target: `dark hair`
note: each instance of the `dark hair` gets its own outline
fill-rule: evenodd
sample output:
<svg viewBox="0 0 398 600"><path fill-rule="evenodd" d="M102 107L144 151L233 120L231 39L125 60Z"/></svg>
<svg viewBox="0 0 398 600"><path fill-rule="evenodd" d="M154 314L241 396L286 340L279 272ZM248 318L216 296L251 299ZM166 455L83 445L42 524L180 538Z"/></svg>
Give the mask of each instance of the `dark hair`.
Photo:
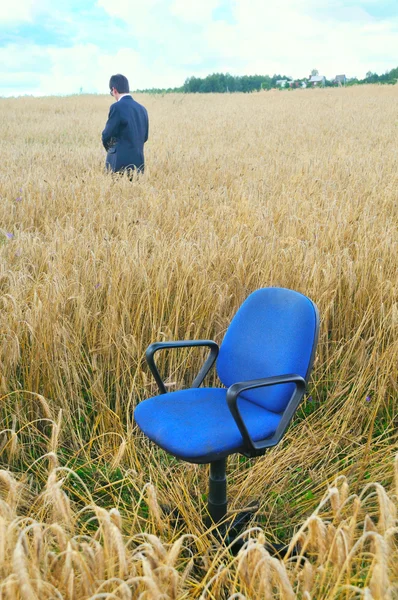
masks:
<svg viewBox="0 0 398 600"><path fill-rule="evenodd" d="M109 87L111 91L113 87L114 88L115 88L119 94L128 93L129 93L129 83L127 79L124 75L118 74L114 75L112 75L109 82Z"/></svg>

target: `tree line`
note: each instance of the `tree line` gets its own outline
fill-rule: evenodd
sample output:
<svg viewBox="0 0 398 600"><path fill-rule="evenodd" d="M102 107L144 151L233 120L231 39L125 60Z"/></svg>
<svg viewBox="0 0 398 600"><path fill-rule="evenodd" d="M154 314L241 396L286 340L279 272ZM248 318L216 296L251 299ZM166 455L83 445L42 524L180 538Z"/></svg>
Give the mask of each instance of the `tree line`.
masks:
<svg viewBox="0 0 398 600"><path fill-rule="evenodd" d="M170 93L218 93L241 92L250 92L264 90L269 90L277 87L277 81L282 80L289 80L290 78L284 75L276 74L271 77L267 75L254 75L234 76L228 73L214 73L202 78L193 76L186 79L183 85L179 87L169 88L155 88L136 90L136 92L159 94ZM381 75L369 71L364 79L352 78L346 80L346 86L374 83L383 84L395 84L398 80L398 67L397 67ZM287 88L298 87L303 83L308 83L309 78L295 79L291 85L287 84ZM338 85L337 81L325 79L325 86L333 86Z"/></svg>

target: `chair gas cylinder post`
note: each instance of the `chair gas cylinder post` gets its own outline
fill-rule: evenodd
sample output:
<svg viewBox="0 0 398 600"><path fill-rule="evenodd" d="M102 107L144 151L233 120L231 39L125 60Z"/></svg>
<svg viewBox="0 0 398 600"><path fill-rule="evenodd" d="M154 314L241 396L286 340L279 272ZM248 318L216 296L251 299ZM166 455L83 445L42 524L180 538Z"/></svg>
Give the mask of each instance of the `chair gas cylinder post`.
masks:
<svg viewBox="0 0 398 600"><path fill-rule="evenodd" d="M208 509L212 522L216 524L224 520L227 513L227 490L226 467L226 458L224 458L210 463L208 505Z"/></svg>

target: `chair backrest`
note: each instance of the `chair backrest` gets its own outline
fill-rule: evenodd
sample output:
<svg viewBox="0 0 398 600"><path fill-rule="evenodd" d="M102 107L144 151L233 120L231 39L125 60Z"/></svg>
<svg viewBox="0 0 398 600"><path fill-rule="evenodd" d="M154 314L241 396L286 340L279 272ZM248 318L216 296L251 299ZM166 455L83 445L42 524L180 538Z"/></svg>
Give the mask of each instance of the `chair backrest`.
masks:
<svg viewBox="0 0 398 600"><path fill-rule="evenodd" d="M298 374L308 381L314 358L319 328L319 318L316 306L309 298L295 291L282 288L264 288L256 291L247 298L234 316L222 342L217 362L217 370L219 378L226 387L238 382L280 375ZM243 392L242 397L278 414L284 410L294 389L294 384L284 384Z"/></svg>

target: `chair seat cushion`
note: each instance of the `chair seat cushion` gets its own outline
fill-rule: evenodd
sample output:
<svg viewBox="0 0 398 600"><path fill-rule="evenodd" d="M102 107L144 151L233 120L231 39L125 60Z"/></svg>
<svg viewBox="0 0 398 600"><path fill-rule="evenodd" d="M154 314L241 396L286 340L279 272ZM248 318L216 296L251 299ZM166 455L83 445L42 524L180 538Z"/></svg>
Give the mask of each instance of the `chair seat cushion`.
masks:
<svg viewBox="0 0 398 600"><path fill-rule="evenodd" d="M238 428L229 410L226 400L226 389L214 388L194 388L165 394L148 399L137 405L134 413L135 421L148 438L169 453L188 462L199 463L208 463L240 451L243 446L243 440ZM268 437L275 432L281 419L281 415L271 412L256 404L242 398L238 399L238 406L250 435L255 442Z"/></svg>

